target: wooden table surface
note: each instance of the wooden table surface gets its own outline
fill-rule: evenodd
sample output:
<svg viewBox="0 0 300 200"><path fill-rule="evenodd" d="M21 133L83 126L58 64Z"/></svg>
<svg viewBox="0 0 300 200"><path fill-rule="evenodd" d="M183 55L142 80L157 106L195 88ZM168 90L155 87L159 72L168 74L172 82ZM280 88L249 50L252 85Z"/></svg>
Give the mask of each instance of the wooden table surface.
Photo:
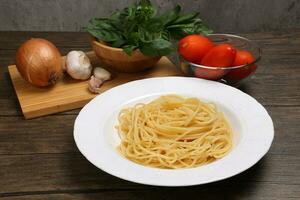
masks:
<svg viewBox="0 0 300 200"><path fill-rule="evenodd" d="M229 179L210 184L190 187L171 188L146 186L125 181L107 174L90 164L79 152L75 145L73 138L73 123L80 109L30 120L24 120L7 71L7 65L14 63L15 52L20 44L31 37L42 37L48 39L56 44L63 54L73 49L90 50L89 37L86 33L50 33L28 32L0 32L0 200L22 200L55 199L59 200L80 199L152 199L227 199L232 200L247 199L251 200L270 199L300 199L300 30L285 30L287 31L260 33L240 34L255 40L262 46L263 56L255 76L240 89L251 95L264 105L272 117L275 127L275 138L269 153L258 163L247 171Z"/></svg>

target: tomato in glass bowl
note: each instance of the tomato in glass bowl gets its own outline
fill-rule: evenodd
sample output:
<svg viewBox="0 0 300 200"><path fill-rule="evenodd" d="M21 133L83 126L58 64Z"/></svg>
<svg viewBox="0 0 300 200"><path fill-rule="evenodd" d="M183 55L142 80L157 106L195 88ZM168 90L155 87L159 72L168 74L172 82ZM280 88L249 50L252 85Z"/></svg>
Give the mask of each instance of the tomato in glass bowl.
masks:
<svg viewBox="0 0 300 200"><path fill-rule="evenodd" d="M261 49L255 42L243 37L235 35L229 34L211 34L205 37L209 38L214 44L216 49L217 46L228 46L227 49L228 50L227 54L223 53L224 51L219 51L215 50L215 54L212 53L213 49L210 50L208 54L214 54L212 55L204 55L202 59L197 62L191 62L185 59L181 56L180 52L178 53L180 69L182 70L185 75L189 76L218 81L237 87L239 86L253 75L257 68L257 64L261 57ZM221 65L223 63L227 63L226 67ZM229 47L233 47L236 51L235 52ZM231 65L227 62L232 61ZM222 63L219 66L218 63Z"/></svg>

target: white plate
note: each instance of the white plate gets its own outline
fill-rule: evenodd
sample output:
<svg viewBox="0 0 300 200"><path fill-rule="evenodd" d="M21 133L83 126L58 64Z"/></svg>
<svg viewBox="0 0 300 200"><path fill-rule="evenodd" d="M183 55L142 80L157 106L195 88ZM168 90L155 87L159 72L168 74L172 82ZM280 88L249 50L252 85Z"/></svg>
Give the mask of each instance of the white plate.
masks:
<svg viewBox="0 0 300 200"><path fill-rule="evenodd" d="M143 184L162 186L183 186L203 184L225 179L245 171L256 163L266 154L270 147L274 136L274 132L272 120L265 109L255 99L235 88L219 83L196 78L176 77L163 77L159 78L153 78L135 81L121 85L109 90L98 96L88 103L81 111L76 119L74 127L74 136L77 146L83 155L93 164L97 167L106 172L117 177L130 181ZM130 161L125 158L117 152L116 147L120 141L118 134L114 127L117 123L117 115L121 108L141 102L147 102L161 95L172 93L181 95L197 97L203 100L214 103L224 112L230 123L234 132L234 146L231 152L225 157L207 165L186 169L160 169L143 166Z"/></svg>

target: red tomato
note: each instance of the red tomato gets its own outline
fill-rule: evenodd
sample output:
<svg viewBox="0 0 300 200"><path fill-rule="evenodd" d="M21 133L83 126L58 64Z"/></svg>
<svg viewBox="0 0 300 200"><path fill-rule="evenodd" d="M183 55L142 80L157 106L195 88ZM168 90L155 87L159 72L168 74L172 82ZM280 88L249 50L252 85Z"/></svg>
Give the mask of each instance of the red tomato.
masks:
<svg viewBox="0 0 300 200"><path fill-rule="evenodd" d="M199 78L203 78L209 80L217 80L219 79L226 74L226 71L223 69L210 69L200 68L196 68L194 72L194 75Z"/></svg>
<svg viewBox="0 0 300 200"><path fill-rule="evenodd" d="M231 45L227 44L220 44L211 49L203 58L201 62L201 65L207 66L218 67L227 67L232 66L232 64L234 60L236 55L236 51Z"/></svg>
<svg viewBox="0 0 300 200"><path fill-rule="evenodd" d="M227 67L232 66L232 64L235 58L236 52L236 51L231 45L225 44L220 44L211 49L203 58L201 62L201 65L215 67ZM195 76L200 77L198 78L203 78L211 80L217 80L219 79L226 74L226 70L224 69L212 69L200 68L196 68L195 72Z"/></svg>
<svg viewBox="0 0 300 200"><path fill-rule="evenodd" d="M190 62L196 63L197 61L201 60L204 55L211 49L213 48L214 44L207 38L203 36L199 35L188 35L180 40L178 46L178 50L180 55L186 60Z"/></svg>
<svg viewBox="0 0 300 200"><path fill-rule="evenodd" d="M257 67L256 65L250 65L252 66L248 66L236 69L231 70L224 78L226 79L224 80L232 81L236 82L241 80L245 78L255 71ZM255 59L251 53L249 51L241 50L242 51L237 51L237 53L234 62L233 61L233 66L238 66L247 64L251 63L255 61Z"/></svg>

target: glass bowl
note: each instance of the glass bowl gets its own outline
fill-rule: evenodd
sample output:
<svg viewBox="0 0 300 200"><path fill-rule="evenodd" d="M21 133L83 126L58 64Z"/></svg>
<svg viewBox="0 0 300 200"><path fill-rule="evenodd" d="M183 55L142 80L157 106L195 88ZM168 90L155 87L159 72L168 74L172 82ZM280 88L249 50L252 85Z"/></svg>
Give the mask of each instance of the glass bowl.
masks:
<svg viewBox="0 0 300 200"><path fill-rule="evenodd" d="M261 50L259 46L255 42L243 37L235 35L229 34L211 34L207 36L214 44L225 44L223 43L229 44L239 50L246 50L250 52L255 58L254 62L247 64L238 66L222 67L217 67L205 66L197 64L187 61L178 54L179 60L180 69L182 70L185 75L189 76L218 81L237 87L242 83L253 75L257 68L257 64L260 59L261 55Z"/></svg>

